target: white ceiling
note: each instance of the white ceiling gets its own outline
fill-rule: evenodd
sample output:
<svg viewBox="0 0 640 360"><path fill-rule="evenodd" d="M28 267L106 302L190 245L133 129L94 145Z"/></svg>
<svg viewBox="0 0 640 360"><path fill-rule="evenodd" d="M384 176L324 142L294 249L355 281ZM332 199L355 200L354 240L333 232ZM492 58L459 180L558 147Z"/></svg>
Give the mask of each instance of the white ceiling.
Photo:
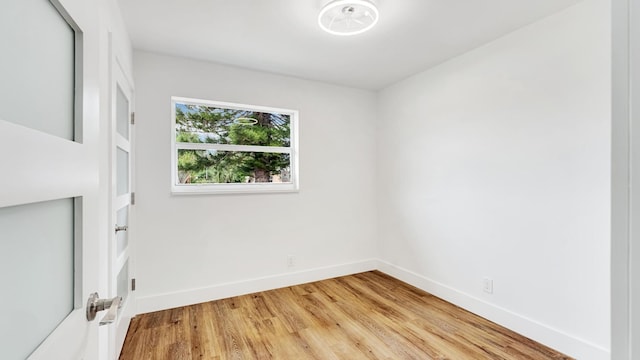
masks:
<svg viewBox="0 0 640 360"><path fill-rule="evenodd" d="M365 89L379 89L479 46L527 24L579 2L581 0L377 0L381 21L368 33L347 37L334 36L323 32L317 24L317 15L325 0L119 0L134 48L192 58Z"/></svg>

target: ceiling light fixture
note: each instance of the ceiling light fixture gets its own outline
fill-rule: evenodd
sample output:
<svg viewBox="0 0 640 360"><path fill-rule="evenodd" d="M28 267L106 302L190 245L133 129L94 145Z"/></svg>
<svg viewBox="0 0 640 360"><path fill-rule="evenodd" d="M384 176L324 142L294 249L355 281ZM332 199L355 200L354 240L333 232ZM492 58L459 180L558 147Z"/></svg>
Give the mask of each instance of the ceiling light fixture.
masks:
<svg viewBox="0 0 640 360"><path fill-rule="evenodd" d="M378 21L379 17L379 13L377 8L373 2L368 0L334 0L325 5L322 9L318 17L319 26L324 30L329 33L343 36L360 34L374 27Z"/></svg>

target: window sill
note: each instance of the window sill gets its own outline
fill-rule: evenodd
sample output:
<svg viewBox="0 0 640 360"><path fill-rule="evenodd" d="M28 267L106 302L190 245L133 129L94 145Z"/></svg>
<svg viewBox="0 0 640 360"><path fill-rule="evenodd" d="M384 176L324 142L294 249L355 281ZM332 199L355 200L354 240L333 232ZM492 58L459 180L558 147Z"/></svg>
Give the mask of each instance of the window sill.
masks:
<svg viewBox="0 0 640 360"><path fill-rule="evenodd" d="M295 193L299 192L299 186L293 183L279 184L267 183L269 184L213 184L191 185L172 185L171 192L172 195L213 195L236 194L257 194L280 193Z"/></svg>

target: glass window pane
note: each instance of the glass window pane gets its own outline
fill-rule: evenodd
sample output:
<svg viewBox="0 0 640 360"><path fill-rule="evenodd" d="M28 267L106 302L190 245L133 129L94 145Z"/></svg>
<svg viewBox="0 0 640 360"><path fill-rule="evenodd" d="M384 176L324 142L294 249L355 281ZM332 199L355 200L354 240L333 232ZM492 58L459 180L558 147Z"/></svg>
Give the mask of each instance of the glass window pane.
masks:
<svg viewBox="0 0 640 360"><path fill-rule="evenodd" d="M127 98L119 86L117 86L116 105L116 124L117 132L126 139L129 140L129 102Z"/></svg>
<svg viewBox="0 0 640 360"><path fill-rule="evenodd" d="M290 170L290 154L286 153L248 152L205 150L188 150L180 149L178 153L178 175L177 184L200 184L223 183L291 183Z"/></svg>
<svg viewBox="0 0 640 360"><path fill-rule="evenodd" d="M3 318L0 322L0 347L3 359L24 359L55 329L74 308L74 199L64 199L10 207L0 208L0 228L2 232L0 243L0 280L3 294L0 298L0 309L3 309Z"/></svg>
<svg viewBox="0 0 640 360"><path fill-rule="evenodd" d="M176 141L179 142L266 146L290 147L290 115L286 114L258 112L254 111L230 109L201 105L193 105L176 103Z"/></svg>
<svg viewBox="0 0 640 360"><path fill-rule="evenodd" d="M75 32L49 1L41 0L4 1L0 13L0 49L3 49L0 70L0 119L28 127L70 140L74 140L75 52Z"/></svg>
<svg viewBox="0 0 640 360"><path fill-rule="evenodd" d="M123 195L129 192L129 154L125 151L120 148L117 148L116 163L117 161L116 188L117 195Z"/></svg>
<svg viewBox="0 0 640 360"><path fill-rule="evenodd" d="M127 299L129 292L129 271L128 267L130 262L127 260L117 276L117 295L122 297L123 303Z"/></svg>
<svg viewBox="0 0 640 360"><path fill-rule="evenodd" d="M128 230L124 231L119 231L116 233L117 245L116 243L117 253L118 256L125 250L128 245ZM128 226L128 206L123 207L125 208L120 209L117 213L117 223L116 221L117 226Z"/></svg>

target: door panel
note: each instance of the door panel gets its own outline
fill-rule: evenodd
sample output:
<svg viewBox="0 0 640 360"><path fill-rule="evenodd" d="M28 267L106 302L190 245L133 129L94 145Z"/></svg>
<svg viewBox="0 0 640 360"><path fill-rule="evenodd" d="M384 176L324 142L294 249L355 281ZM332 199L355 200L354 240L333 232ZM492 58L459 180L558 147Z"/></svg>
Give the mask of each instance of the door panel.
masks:
<svg viewBox="0 0 640 360"><path fill-rule="evenodd" d="M2 308L12 310L6 312L4 321L0 322L0 345L5 359L25 359L74 309L74 199L71 198L0 208L0 228L3 234L3 239L0 243L0 275L6 296L2 296ZM42 306L42 299L46 299L47 306Z"/></svg>
<svg viewBox="0 0 640 360"><path fill-rule="evenodd" d="M117 276L117 284L118 296L122 297L125 303L128 299L129 291L130 290L129 283L130 276L128 264L128 259L120 270Z"/></svg>
<svg viewBox="0 0 640 360"><path fill-rule="evenodd" d="M76 31L50 1L39 0L4 1L0 15L0 48L12 50L3 52L0 70L0 118L70 140L74 140L75 82L75 65Z"/></svg>
<svg viewBox="0 0 640 360"><path fill-rule="evenodd" d="M3 50L0 72L0 159L3 170L0 174L0 275L3 286L0 307L5 312L0 327L0 359L98 359L97 323L87 322L85 304L88 294L98 289L98 265L99 189L98 178L99 110L97 106L99 70L97 61L99 32L96 19L91 17L97 7L96 0L17 0L4 3L0 15L0 46Z"/></svg>
<svg viewBox="0 0 640 360"><path fill-rule="evenodd" d="M133 188L132 169L133 158L132 154L134 134L132 123L132 107L133 87L119 65L117 56L113 56L112 111L113 115L112 122L112 152L114 160L113 165L112 198L111 205L115 231L113 233L111 244L112 244L110 274L113 296L120 296L123 300L119 318L115 327L111 332L112 344L116 352L112 358L116 357L123 345L131 318L135 312L135 300L131 285L133 266L132 256L133 250L132 221L131 193Z"/></svg>
<svg viewBox="0 0 640 360"><path fill-rule="evenodd" d="M128 238L129 230L125 231L120 231L116 233L116 256L118 257L122 256L124 251L128 248ZM121 207L117 212L116 217L116 224L119 226L123 226L128 228L129 224L128 218L129 206Z"/></svg>
<svg viewBox="0 0 640 360"><path fill-rule="evenodd" d="M116 84L116 127L118 134L124 138L125 140L129 140L129 128L130 124L129 117L130 104L129 97L125 93L120 86Z"/></svg>
<svg viewBox="0 0 640 360"><path fill-rule="evenodd" d="M117 195L119 196L129 194L129 153L127 150L117 147L116 153L116 171L117 175L116 182Z"/></svg>

